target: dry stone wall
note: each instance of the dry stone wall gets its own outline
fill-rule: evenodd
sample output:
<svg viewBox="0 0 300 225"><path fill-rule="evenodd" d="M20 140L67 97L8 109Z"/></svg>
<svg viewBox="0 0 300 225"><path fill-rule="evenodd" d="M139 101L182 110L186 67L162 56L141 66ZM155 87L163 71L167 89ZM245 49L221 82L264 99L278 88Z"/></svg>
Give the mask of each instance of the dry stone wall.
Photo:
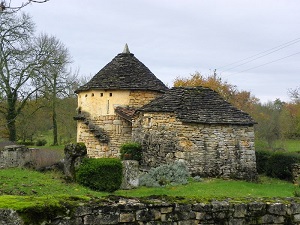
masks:
<svg viewBox="0 0 300 225"><path fill-rule="evenodd" d="M137 117L133 126L133 140L142 144L143 150L143 166L156 167L162 164L169 163L178 160L186 161L190 171L194 175L198 175L207 177L231 177L251 180L256 178L256 164L254 142L254 131L253 126L225 125L221 124L209 124L183 123L177 119L173 113L140 113L139 117Z"/></svg>
<svg viewBox="0 0 300 225"><path fill-rule="evenodd" d="M152 100L161 95L162 93L154 91L146 91L132 90L129 95L129 105L130 107L139 108L148 103Z"/></svg>
<svg viewBox="0 0 300 225"><path fill-rule="evenodd" d="M21 145L8 145L10 146L6 146L2 149L0 149L0 169L6 168L21 167L22 167L27 164L32 162L32 157L34 153L38 149L30 149L25 146Z"/></svg>
<svg viewBox="0 0 300 225"><path fill-rule="evenodd" d="M40 211L43 216L48 217L46 221L37 222L28 224L67 225L106 225L110 224L121 225L129 224L144 225L200 225L215 224L232 225L265 224L300 224L300 205L299 200L289 199L281 200L274 203L257 201L251 201L247 203L238 202L236 203L228 201L214 201L207 203L199 203L183 204L166 202L156 199L150 199L153 203L143 203L136 199L127 199L115 197L102 203L94 201L75 207L67 206L57 215L47 216L47 211ZM24 225L21 218L14 210L0 209L0 225Z"/></svg>
<svg viewBox="0 0 300 225"><path fill-rule="evenodd" d="M88 156L97 158L112 157L119 157L119 153L120 145L131 140L131 123L123 119L116 115L108 115L104 116L92 117L93 124L97 127L103 128L105 132L109 139L108 143L99 141L99 140L84 122L78 120L78 127L79 131L78 138L77 142L84 142L87 148Z"/></svg>

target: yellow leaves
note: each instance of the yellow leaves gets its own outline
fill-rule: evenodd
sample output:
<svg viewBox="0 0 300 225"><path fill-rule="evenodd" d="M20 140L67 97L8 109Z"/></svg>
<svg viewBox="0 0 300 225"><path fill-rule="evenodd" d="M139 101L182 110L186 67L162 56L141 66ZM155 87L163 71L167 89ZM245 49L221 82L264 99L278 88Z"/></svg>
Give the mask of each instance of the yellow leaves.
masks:
<svg viewBox="0 0 300 225"><path fill-rule="evenodd" d="M208 76L204 76L197 72L193 74L191 74L189 78L177 77L174 81L174 87L195 86L201 86L210 88L215 91L219 93L225 100L233 104L234 106L247 112L253 109L253 105L258 103L259 99L251 95L251 93L247 91L239 91L235 85L230 84L226 81L222 80L222 78L217 76L216 72L215 74Z"/></svg>

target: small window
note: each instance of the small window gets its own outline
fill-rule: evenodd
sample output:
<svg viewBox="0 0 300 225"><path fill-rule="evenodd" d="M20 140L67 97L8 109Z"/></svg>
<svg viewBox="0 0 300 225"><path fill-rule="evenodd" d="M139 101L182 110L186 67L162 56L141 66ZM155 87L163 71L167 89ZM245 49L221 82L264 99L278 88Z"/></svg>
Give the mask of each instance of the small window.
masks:
<svg viewBox="0 0 300 225"><path fill-rule="evenodd" d="M94 95L94 93L92 93L92 98Z"/></svg>
<svg viewBox="0 0 300 225"><path fill-rule="evenodd" d="M84 96L87 97L89 95L87 94Z"/></svg>
<svg viewBox="0 0 300 225"><path fill-rule="evenodd" d="M110 93L109 96L112 97L112 93Z"/></svg>
<svg viewBox="0 0 300 225"><path fill-rule="evenodd" d="M103 93L100 93L100 97L103 97Z"/></svg>

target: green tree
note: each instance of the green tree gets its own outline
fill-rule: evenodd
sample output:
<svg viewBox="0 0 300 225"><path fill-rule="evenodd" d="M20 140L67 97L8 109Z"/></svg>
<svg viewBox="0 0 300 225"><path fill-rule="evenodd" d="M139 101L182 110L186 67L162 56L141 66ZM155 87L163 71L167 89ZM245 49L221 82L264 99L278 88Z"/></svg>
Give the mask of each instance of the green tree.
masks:
<svg viewBox="0 0 300 225"><path fill-rule="evenodd" d="M54 55L52 51L48 51L48 43L42 36L38 37L34 37L34 25L30 16L23 14L19 15L15 13L11 14L1 14L0 23L0 91L1 105L0 112L4 115L9 134L9 140L16 141L16 119L21 113L28 100L34 96L45 84L41 82L43 74L40 72L48 65L56 61L56 55Z"/></svg>
<svg viewBox="0 0 300 225"><path fill-rule="evenodd" d="M262 140L266 140L270 148L274 148L274 142L277 140L282 139L284 138L282 126L281 120L282 121L283 110L286 104L279 99L274 100L276 101L266 103L264 104L257 104L254 110L256 112L252 114L254 118L258 123L256 127L256 134L257 138Z"/></svg>

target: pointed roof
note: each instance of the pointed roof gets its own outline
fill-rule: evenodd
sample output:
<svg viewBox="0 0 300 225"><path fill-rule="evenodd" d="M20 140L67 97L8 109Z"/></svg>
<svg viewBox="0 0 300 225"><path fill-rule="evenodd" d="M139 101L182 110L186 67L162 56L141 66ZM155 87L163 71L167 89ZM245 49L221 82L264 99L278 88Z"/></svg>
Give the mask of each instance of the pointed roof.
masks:
<svg viewBox="0 0 300 225"><path fill-rule="evenodd" d="M95 89L114 90L149 90L161 92L164 92L169 89L141 62L130 52L127 44L126 44L123 52L119 54L110 62L104 67L87 83L75 91L77 93L84 91Z"/></svg>
<svg viewBox="0 0 300 225"><path fill-rule="evenodd" d="M214 91L209 88L201 87L173 87L173 88L136 111L153 112L171 112L175 113L176 117L183 122L193 123L216 124L225 124L248 125L252 125L256 123L250 115L236 108L232 105L223 99L218 93Z"/></svg>

